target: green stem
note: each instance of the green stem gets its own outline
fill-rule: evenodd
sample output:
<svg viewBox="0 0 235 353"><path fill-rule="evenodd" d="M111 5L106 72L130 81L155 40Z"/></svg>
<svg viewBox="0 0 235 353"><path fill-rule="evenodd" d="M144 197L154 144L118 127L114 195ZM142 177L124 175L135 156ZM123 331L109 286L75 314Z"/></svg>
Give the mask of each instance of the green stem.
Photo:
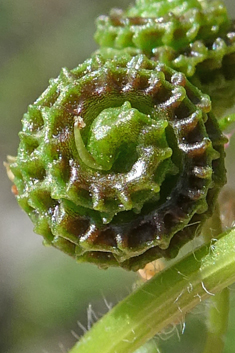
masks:
<svg viewBox="0 0 235 353"><path fill-rule="evenodd" d="M220 216L220 207L218 201L215 206L215 208L212 217L209 218L206 222L203 227L202 232L204 239L205 243L207 243L214 239L218 238L219 236L222 232L223 231Z"/></svg>
<svg viewBox="0 0 235 353"><path fill-rule="evenodd" d="M137 349L134 353L161 353L161 352L157 346L157 345L154 339L150 341L145 344L141 348Z"/></svg>
<svg viewBox="0 0 235 353"><path fill-rule="evenodd" d="M211 298L208 325L208 333L205 348L203 353L222 353L224 350L224 337L227 330L228 323L229 309L229 289L225 287L221 292L216 294L214 298Z"/></svg>
<svg viewBox="0 0 235 353"><path fill-rule="evenodd" d="M210 299L210 306L208 318L207 329L207 339L204 351L203 353L222 353L224 349L224 337L227 330L228 323L229 307L229 292L228 288L224 288L220 293L216 293L216 295ZM218 202L210 222L211 230L211 238L218 237L222 232L222 226L220 216L220 212Z"/></svg>
<svg viewBox="0 0 235 353"><path fill-rule="evenodd" d="M235 229L232 229L212 244L204 245L199 248L172 266L162 271L126 298L116 306L98 322L94 325L92 329L71 349L70 353L92 353L96 352L109 353L132 353L159 332L169 325L184 321L185 314L202 301L221 291L228 286L235 282Z"/></svg>

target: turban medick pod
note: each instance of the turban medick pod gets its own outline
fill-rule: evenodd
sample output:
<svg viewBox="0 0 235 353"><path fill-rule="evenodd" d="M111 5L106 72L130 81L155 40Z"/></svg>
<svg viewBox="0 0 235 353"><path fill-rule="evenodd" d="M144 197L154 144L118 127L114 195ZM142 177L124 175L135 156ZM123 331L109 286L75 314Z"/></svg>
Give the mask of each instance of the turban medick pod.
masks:
<svg viewBox="0 0 235 353"><path fill-rule="evenodd" d="M35 231L43 235L49 243L76 257L80 261L93 261L101 266L118 265L131 269L136 269L154 258L175 255L182 244L192 238L204 219L210 215L219 190L225 181L223 145L224 141L216 121L210 111L210 99L189 83L183 74L175 71L160 63L149 60L143 55L104 60L97 55L70 72L64 69L58 79L52 81L49 87L31 107L24 117L19 152L15 162L10 166L18 192L18 202L35 223Z"/></svg>
<svg viewBox="0 0 235 353"><path fill-rule="evenodd" d="M97 20L97 29L95 38L100 46L99 52L107 58L122 54L126 52L132 55L143 53L149 58L162 62L176 70L185 74L188 79L195 85L210 96L214 111L218 116L222 115L235 104L235 27L234 20L229 19L225 5L222 1L174 0L170 1L160 0L137 0L135 5L124 11L115 9L111 11L109 16L100 16Z"/></svg>
<svg viewBox="0 0 235 353"><path fill-rule="evenodd" d="M180 49L172 44L176 35L180 37L179 46L187 46L195 40L216 40L217 33L224 32L229 27L223 9L212 7L211 12L220 13L212 30L212 16L195 5L183 10L176 6L178 14L166 16L158 20L144 19L144 1L138 1L135 9L142 9L141 16L136 17L134 9L130 9L130 18L124 19L117 17L101 19L98 26L112 25L112 43L115 48L101 49L88 60L71 71L63 69L59 77L50 81L49 87L29 109L23 119L23 128L20 134L20 144L17 157L8 164L15 187L15 191L19 204L29 215L35 225L35 231L43 236L46 242L76 258L80 262L86 261L96 263L99 267L118 266L133 270L141 268L148 262L161 257L174 258L182 246L199 232L204 221L211 216L219 191L226 181L224 162L224 145L226 141L212 112L210 97L188 81L189 72L174 71L174 61L164 62L157 60L153 46L148 50L142 47L143 39L149 28L156 31L167 57L170 46L180 58ZM233 45L227 40L228 55L233 55ZM129 49L124 46L127 37L134 48ZM191 12L195 17L195 26L188 20ZM192 73L196 72L198 63L194 61ZM169 29L163 24L169 19ZM160 1L149 1L154 6ZM120 49L115 43L124 43ZM202 61L205 65L209 54ZM222 58L219 65L223 67ZM102 38L99 31L97 37Z"/></svg>

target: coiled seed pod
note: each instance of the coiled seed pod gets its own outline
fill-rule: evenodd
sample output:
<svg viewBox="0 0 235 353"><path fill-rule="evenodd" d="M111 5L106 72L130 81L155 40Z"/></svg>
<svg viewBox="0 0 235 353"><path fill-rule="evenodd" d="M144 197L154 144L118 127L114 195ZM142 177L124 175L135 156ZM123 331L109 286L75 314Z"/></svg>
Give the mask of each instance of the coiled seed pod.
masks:
<svg viewBox="0 0 235 353"><path fill-rule="evenodd" d="M228 80L228 70L232 75L233 70L230 71L226 61L230 60L231 62L235 52L235 23L233 23L225 35L217 37L214 41L210 39L206 41L198 40L193 42L188 46L178 51L174 51L172 48L165 46L166 47L155 48L153 51L156 59L169 65L175 69L183 73L188 77L195 75L200 77L201 80L206 81L209 75L214 75L216 71L220 69ZM204 76L207 76L206 80Z"/></svg>
<svg viewBox="0 0 235 353"><path fill-rule="evenodd" d="M226 34L219 36L214 40L211 39L206 41L200 40L190 43L190 45L178 51L173 50L170 46L166 46L153 49L154 56L154 60L158 60L165 63L178 71L183 72L189 79L195 85L210 96L212 103L213 111L218 117L222 116L234 106L235 102L235 22L233 20Z"/></svg>
<svg viewBox="0 0 235 353"><path fill-rule="evenodd" d="M136 270L151 260L164 256L174 257L182 245L192 238L212 211L219 191L225 182L224 153L224 139L210 110L210 99L190 83L182 73L177 72L161 63L149 60L144 54L134 56L126 55L107 60L97 54L70 72L64 68L59 77L51 81L49 87L35 103L29 107L28 113L24 116L19 149L15 162L10 164L18 194L17 199L22 208L28 213L35 225L35 231L44 236L46 242L73 256L79 261L94 262L101 267L116 266Z"/></svg>
<svg viewBox="0 0 235 353"><path fill-rule="evenodd" d="M97 21L97 30L95 37L101 48L97 51L107 58L111 58L128 53L132 56L143 53L153 60L162 62L176 70L185 74L190 81L204 92L210 95L214 112L219 117L225 114L235 103L234 97L235 77L235 31L234 22L228 18L226 7L219 1L201 1L195 0L189 1L175 0L168 2L160 0L137 0L135 5L126 11L118 10L112 10L109 16L100 16Z"/></svg>
<svg viewBox="0 0 235 353"><path fill-rule="evenodd" d="M219 1L210 1L212 2L193 0L188 1L174 0L169 2L162 0L137 0L135 5L125 12L121 10L112 10L109 16L102 16L97 19L97 30L95 38L101 48L111 48L116 49L135 48L140 50L148 56L152 56L154 49L163 46L168 46L174 50L178 51L196 40L215 40L220 34L224 34L227 30L230 24L227 14L227 11L223 3Z"/></svg>

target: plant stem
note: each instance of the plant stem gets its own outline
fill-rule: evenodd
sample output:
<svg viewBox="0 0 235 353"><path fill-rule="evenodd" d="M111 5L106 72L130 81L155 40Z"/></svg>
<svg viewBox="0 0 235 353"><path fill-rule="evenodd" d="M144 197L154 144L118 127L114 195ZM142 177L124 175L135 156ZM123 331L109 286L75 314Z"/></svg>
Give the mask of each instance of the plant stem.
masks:
<svg viewBox="0 0 235 353"><path fill-rule="evenodd" d="M194 252L182 259L177 263L161 272L148 281L116 306L98 322L94 325L92 329L71 349L70 353L92 353L96 352L109 353L132 353L156 334L168 326L184 321L185 314L202 301L221 291L228 286L235 282L235 231L233 228L212 244L203 245Z"/></svg>
<svg viewBox="0 0 235 353"><path fill-rule="evenodd" d="M145 344L140 348L135 351L134 353L161 353L158 347L157 346L156 342L154 340L154 339L150 341Z"/></svg>
<svg viewBox="0 0 235 353"><path fill-rule="evenodd" d="M224 337L227 330L228 325L229 307L229 292L228 288L224 288L220 293L216 293L215 296L210 299L210 306L208 318L207 329L207 339L205 347L203 353L222 353L224 349ZM218 237L222 232L222 226L220 216L220 212L218 202L210 222L211 238Z"/></svg>
<svg viewBox="0 0 235 353"><path fill-rule="evenodd" d="M221 292L216 294L214 298L211 298L209 318L208 327L208 333L205 348L203 353L222 353L224 349L224 337L227 330L228 323L229 309L229 289L225 287Z"/></svg>

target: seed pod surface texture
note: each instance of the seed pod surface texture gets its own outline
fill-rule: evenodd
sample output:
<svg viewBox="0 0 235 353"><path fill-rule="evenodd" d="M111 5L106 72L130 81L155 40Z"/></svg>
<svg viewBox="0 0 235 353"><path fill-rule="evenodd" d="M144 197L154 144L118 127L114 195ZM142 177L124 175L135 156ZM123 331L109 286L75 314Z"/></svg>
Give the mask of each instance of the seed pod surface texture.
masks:
<svg viewBox="0 0 235 353"><path fill-rule="evenodd" d="M102 49L106 47L118 49L131 48L141 49L147 55L152 55L154 48L168 46L177 51L185 47L196 40L215 40L221 34L225 33L230 24L226 8L222 1L206 1L190 0L186 1L178 0L169 1L161 0L137 0L134 6L125 11L115 9L111 11L109 16L100 16L97 21L97 31L94 37Z"/></svg>
<svg viewBox="0 0 235 353"><path fill-rule="evenodd" d="M170 1L160 0L137 0L135 5L131 7L126 11L113 9L108 16L100 16L97 21L97 30L95 36L96 41L100 45L99 52L107 58L127 52L132 55L143 53L149 58L162 62L176 70L185 74L194 84L211 97L214 112L219 116L227 109L234 104L235 68L235 22L229 19L225 5L222 1L174 0Z"/></svg>
<svg viewBox="0 0 235 353"><path fill-rule="evenodd" d="M35 225L35 231L43 236L46 242L76 258L80 262L92 262L101 267L120 266L127 269L136 270L152 260L161 257L174 257L183 244L194 237L207 217L211 215L219 190L225 182L224 153L224 139L210 110L210 99L190 83L184 75L158 62L149 60L144 54L133 56L125 54L121 58L105 59L97 54L70 72L64 68L59 77L50 81L49 87L29 109L23 119L23 128L20 134L20 145L15 162L10 164L18 194L17 198L20 205L29 215Z"/></svg>

